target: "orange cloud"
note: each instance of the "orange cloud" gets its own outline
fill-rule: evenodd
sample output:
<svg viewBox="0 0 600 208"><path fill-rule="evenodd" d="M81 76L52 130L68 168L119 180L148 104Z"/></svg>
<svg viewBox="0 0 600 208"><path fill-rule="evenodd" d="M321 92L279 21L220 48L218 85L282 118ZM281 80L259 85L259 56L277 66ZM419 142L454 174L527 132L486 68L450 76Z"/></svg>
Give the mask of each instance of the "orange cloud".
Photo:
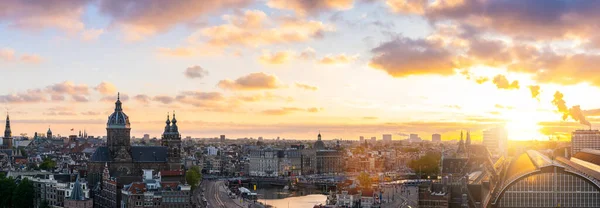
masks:
<svg viewBox="0 0 600 208"><path fill-rule="evenodd" d="M270 115L285 115L290 114L296 112L307 112L314 113L319 112L323 110L322 108L318 108L314 107L305 109L301 108L293 107L282 107L284 108L274 109L270 109L262 111L263 114Z"/></svg>
<svg viewBox="0 0 600 208"><path fill-rule="evenodd" d="M25 63L39 63L43 61L43 60L39 55L35 54L22 54L20 58L18 58L18 57L15 50L10 48L0 48L0 61L16 61L18 60Z"/></svg>
<svg viewBox="0 0 600 208"><path fill-rule="evenodd" d="M343 10L347 10L353 7L354 0L322 0L318 1L308 0L270 0L267 2L267 6L278 9L292 10L299 14L303 15L308 14L315 14L322 11Z"/></svg>
<svg viewBox="0 0 600 208"><path fill-rule="evenodd" d="M296 81L295 86L302 89L314 91L318 90L318 87L309 85L307 84L305 84L297 82Z"/></svg>
<svg viewBox="0 0 600 208"><path fill-rule="evenodd" d="M538 97L540 93L540 86L538 85L533 85L529 86L529 87L531 94L532 98L538 98Z"/></svg>
<svg viewBox="0 0 600 208"><path fill-rule="evenodd" d="M507 90L514 89L518 89L520 88L518 80L514 80L513 82L509 82L507 78L503 75L502 75L498 74L500 75L495 76L493 80L493 82L497 87L499 89L509 89Z"/></svg>
<svg viewBox="0 0 600 208"><path fill-rule="evenodd" d="M235 80L222 80L216 85L222 89L233 90L256 90L273 89L280 88L281 84L276 76L263 73L259 72L260 73L252 73L248 75L239 78Z"/></svg>
<svg viewBox="0 0 600 208"><path fill-rule="evenodd" d="M195 51L189 48L184 47L181 47L177 48L158 48L158 53L163 55L179 57L187 57L195 55Z"/></svg>
<svg viewBox="0 0 600 208"><path fill-rule="evenodd" d="M255 10L247 10L243 14L225 15L223 18L227 23L220 25L208 27L200 30L188 37L188 42L195 44L202 43L209 47L221 48L235 46L254 47L284 43L293 43L304 42L322 37L325 32L333 30L333 27L318 21L301 19L293 17L282 17L269 19L264 12ZM200 39L206 39L206 41L200 41Z"/></svg>
<svg viewBox="0 0 600 208"><path fill-rule="evenodd" d="M271 53L268 51L264 51L262 55L259 57L259 61L264 64L279 65L284 64L292 60L294 55L292 51L281 51L273 53Z"/></svg>
<svg viewBox="0 0 600 208"><path fill-rule="evenodd" d="M290 96L286 97L278 95L273 94L269 92L265 92L264 94L256 94L248 96L242 96L240 95L232 97L236 100L248 102L252 102L265 101L263 100L270 101L278 101L291 102L295 100Z"/></svg>
<svg viewBox="0 0 600 208"><path fill-rule="evenodd" d="M344 54L340 54L338 55L330 56L326 56L319 60L319 63L324 64L332 65L335 64L347 64L355 61L358 57L357 55L355 56L348 56Z"/></svg>
<svg viewBox="0 0 600 208"><path fill-rule="evenodd" d="M98 85L95 88L97 91L104 95L112 95L116 93L117 92L117 88L112 83L103 81Z"/></svg>
<svg viewBox="0 0 600 208"><path fill-rule="evenodd" d="M428 4L428 0L387 0L386 3L394 12L409 14L423 14L425 11L425 9Z"/></svg>

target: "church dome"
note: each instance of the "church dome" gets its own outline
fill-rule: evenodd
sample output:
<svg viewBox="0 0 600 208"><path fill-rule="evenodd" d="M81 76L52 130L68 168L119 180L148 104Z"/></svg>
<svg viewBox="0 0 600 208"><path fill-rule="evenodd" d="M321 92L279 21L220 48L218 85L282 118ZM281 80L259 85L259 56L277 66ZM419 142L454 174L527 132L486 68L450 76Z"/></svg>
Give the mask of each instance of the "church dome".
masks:
<svg viewBox="0 0 600 208"><path fill-rule="evenodd" d="M325 145L323 141L321 139L321 135L319 132L318 139L314 144L313 148L318 149L316 150L320 150L325 149Z"/></svg>
<svg viewBox="0 0 600 208"><path fill-rule="evenodd" d="M115 105L115 111L108 117L107 128L130 128L130 126L129 117L124 113L122 108L122 104L120 100L120 96L119 94L116 102Z"/></svg>

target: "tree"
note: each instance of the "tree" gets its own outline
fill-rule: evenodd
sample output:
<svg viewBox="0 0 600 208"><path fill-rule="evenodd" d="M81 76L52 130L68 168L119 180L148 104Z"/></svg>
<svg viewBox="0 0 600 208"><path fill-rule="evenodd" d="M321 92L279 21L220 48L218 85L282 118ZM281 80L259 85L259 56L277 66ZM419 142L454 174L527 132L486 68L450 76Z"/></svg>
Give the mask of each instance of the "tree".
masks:
<svg viewBox="0 0 600 208"><path fill-rule="evenodd" d="M419 174L426 176L437 175L439 172L439 166L441 157L440 153L434 152L429 152L425 154L425 155L418 159L410 161L409 163L409 167L413 170Z"/></svg>
<svg viewBox="0 0 600 208"><path fill-rule="evenodd" d="M40 169L45 170L49 170L47 171L53 170L56 166L56 162L49 158L50 157L45 157L40 165Z"/></svg>
<svg viewBox="0 0 600 208"><path fill-rule="evenodd" d="M12 195L17 185L15 182L15 180L11 178L12 177L7 178L3 175L1 176L0 177L0 208L6 208L13 207L12 204Z"/></svg>
<svg viewBox="0 0 600 208"><path fill-rule="evenodd" d="M362 172L358 177L359 182L361 187L366 188L371 188L372 180L369 174L365 172Z"/></svg>
<svg viewBox="0 0 600 208"><path fill-rule="evenodd" d="M47 200L43 200L41 203L39 208L50 208L49 203Z"/></svg>
<svg viewBox="0 0 600 208"><path fill-rule="evenodd" d="M186 176L185 177L188 184L190 184L192 189L194 189L198 186L198 182L199 184L201 178L201 174L191 169L186 172Z"/></svg>
<svg viewBox="0 0 600 208"><path fill-rule="evenodd" d="M35 192L34 187L32 182L26 178L19 183L19 184L14 191L12 197L13 205L13 207L18 208L30 208L34 207L33 200L35 196Z"/></svg>

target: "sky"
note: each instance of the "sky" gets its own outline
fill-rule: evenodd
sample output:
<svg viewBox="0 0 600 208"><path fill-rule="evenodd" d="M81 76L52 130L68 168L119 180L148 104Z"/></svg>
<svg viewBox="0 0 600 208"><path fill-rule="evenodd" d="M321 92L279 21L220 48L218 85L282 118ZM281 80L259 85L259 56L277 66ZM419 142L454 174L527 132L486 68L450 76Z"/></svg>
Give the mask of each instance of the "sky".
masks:
<svg viewBox="0 0 600 208"><path fill-rule="evenodd" d="M120 92L125 112L130 118L133 136L141 137L145 133L159 137L168 114L175 112L182 136L213 137L224 134L229 138L250 137L312 139L321 131L324 139L357 139L361 136L381 138L381 134L392 134L394 139L405 139L409 133L417 133L424 139L431 139L431 134L440 133L444 140L458 139L461 131L470 131L475 140L481 139L483 130L505 125L512 140L545 140L552 137L567 140L572 130L593 128L600 119L599 77L600 45L599 1L517 0L488 1L484 0L188 0L31 0L0 0L0 75L3 79L0 89L0 105L11 115L13 135L46 132L48 128L64 136L85 130L91 135L105 135L107 118L114 110L117 93Z"/></svg>

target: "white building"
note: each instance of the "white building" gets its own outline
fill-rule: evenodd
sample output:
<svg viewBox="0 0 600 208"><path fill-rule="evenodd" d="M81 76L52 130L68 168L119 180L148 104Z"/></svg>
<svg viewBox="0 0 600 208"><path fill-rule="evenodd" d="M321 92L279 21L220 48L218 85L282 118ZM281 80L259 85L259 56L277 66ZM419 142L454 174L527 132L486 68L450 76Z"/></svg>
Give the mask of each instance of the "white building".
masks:
<svg viewBox="0 0 600 208"><path fill-rule="evenodd" d="M572 131L572 136L571 140L572 146L572 150L571 154L574 155L579 152L583 149L589 149L600 150L600 131L598 130L577 130L573 132Z"/></svg>
<svg viewBox="0 0 600 208"><path fill-rule="evenodd" d="M487 147L491 154L496 156L501 155L506 155L507 148L508 134L505 128L503 127L494 127L496 128L489 129L484 131L483 134L483 142L482 140L483 145Z"/></svg>
<svg viewBox="0 0 600 208"><path fill-rule="evenodd" d="M267 148L268 149L250 151L248 159L249 159L249 167L250 171L249 172L250 176L276 177L279 176L279 163L278 150Z"/></svg>
<svg viewBox="0 0 600 208"><path fill-rule="evenodd" d="M218 148L212 146L208 146L210 147L207 147L207 155L210 156L216 156L218 153Z"/></svg>

